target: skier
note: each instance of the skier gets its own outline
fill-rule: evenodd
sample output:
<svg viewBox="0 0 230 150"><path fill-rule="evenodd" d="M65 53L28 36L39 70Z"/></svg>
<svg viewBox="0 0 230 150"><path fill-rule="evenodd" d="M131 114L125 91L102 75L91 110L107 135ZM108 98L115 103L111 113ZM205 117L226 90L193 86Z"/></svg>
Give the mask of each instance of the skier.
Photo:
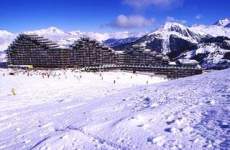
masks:
<svg viewBox="0 0 230 150"><path fill-rule="evenodd" d="M11 90L13 96L17 95L16 94L15 89L13 87Z"/></svg>

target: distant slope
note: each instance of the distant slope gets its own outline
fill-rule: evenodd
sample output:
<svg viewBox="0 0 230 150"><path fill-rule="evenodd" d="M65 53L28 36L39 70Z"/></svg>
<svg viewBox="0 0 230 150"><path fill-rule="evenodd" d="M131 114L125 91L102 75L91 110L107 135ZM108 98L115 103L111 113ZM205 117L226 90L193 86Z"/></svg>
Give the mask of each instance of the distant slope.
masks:
<svg viewBox="0 0 230 150"><path fill-rule="evenodd" d="M117 39L112 38L114 39L109 39L102 42L107 46L111 47L115 47L121 45L130 43L134 42L139 38L137 37L129 37L131 38Z"/></svg>

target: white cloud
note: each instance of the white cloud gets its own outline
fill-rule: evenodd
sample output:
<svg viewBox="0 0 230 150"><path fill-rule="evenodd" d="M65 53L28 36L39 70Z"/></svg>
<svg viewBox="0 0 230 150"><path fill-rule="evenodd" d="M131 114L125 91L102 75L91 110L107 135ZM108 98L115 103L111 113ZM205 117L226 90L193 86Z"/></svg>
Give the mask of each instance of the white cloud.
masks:
<svg viewBox="0 0 230 150"><path fill-rule="evenodd" d="M152 25L155 21L155 19L153 18L146 18L142 16L138 15L133 15L129 16L123 15L119 15L116 19L116 20L111 23L110 26L118 28L137 28L146 27Z"/></svg>
<svg viewBox="0 0 230 150"><path fill-rule="evenodd" d="M12 33L4 30L0 30L0 51L3 51L7 49L9 45L13 40L15 37L16 36Z"/></svg>
<svg viewBox="0 0 230 150"><path fill-rule="evenodd" d="M132 6L139 8L142 7L150 6L154 5L152 6L163 7L177 6L181 6L183 4L184 0L123 0L124 3L129 5Z"/></svg>
<svg viewBox="0 0 230 150"><path fill-rule="evenodd" d="M203 18L203 16L199 14L195 16L196 20L197 18L198 20Z"/></svg>
<svg viewBox="0 0 230 150"><path fill-rule="evenodd" d="M180 20L173 17L168 16L166 19L167 22L176 22L184 24L188 23L187 22L186 20Z"/></svg>

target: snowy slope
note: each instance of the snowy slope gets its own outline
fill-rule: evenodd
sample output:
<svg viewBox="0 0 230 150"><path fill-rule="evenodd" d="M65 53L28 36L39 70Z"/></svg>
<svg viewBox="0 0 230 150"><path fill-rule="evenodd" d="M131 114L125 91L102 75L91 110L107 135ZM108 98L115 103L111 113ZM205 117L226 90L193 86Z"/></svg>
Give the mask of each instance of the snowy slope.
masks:
<svg viewBox="0 0 230 150"><path fill-rule="evenodd" d="M72 73L66 72L67 80L64 73L60 76L65 83L62 88L55 86L60 79L51 77L43 79L37 75L30 76L30 75L5 76L0 79L1 85L6 84L7 88L0 87L0 127L0 149L81 149L85 150L114 149L138 150L161 149L182 149L186 150L191 149L197 150L208 149L228 149L229 145L230 111L230 70L226 70L167 82L153 85L148 85L121 90L119 81L143 81L149 78L143 76L138 80L134 78L130 80L122 80L123 75L118 80L116 85L110 84L116 75L111 73L107 74L103 74L105 81L99 82L100 78L99 74L94 75L82 74L82 80L78 81L67 82L69 77ZM94 80L95 84L80 84L83 82L90 81L85 78ZM11 92L7 90L14 87L16 92L16 96L12 96ZM131 78L129 74L123 77ZM30 87L31 83L41 83L35 84ZM45 90L48 85L49 91ZM2 70L1 74L7 72ZM44 92L41 86L45 87ZM86 87L83 93L82 88ZM79 88L76 88L80 82ZM59 95L57 91L61 92Z"/></svg>
<svg viewBox="0 0 230 150"><path fill-rule="evenodd" d="M219 36L223 36L230 37L230 28L225 28L222 26L212 25L208 26L204 25L195 25L197 26L193 26L190 28L193 32L198 33L204 36L209 35L216 37Z"/></svg>
<svg viewBox="0 0 230 150"><path fill-rule="evenodd" d="M227 57L226 56L230 54L230 50L227 50L220 47L215 44L211 44L207 45L200 45L198 49L196 50L191 52L191 51L184 54L184 57L188 59L196 59L201 61L201 64L203 68L208 69L225 69L230 67L230 59Z"/></svg>

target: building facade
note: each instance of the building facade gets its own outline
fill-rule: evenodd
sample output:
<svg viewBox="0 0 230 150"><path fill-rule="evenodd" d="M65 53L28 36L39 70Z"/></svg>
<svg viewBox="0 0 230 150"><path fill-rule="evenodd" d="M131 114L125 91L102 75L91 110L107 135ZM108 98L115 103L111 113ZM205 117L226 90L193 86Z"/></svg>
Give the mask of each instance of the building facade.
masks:
<svg viewBox="0 0 230 150"><path fill-rule="evenodd" d="M78 67L97 66L105 65L110 64L114 64L116 60L115 59L115 51L110 48L104 46L94 40L90 40L89 38L82 38L82 39L77 41L71 46L74 58L77 61L75 62Z"/></svg>
<svg viewBox="0 0 230 150"><path fill-rule="evenodd" d="M59 48L59 46L51 41L42 37L40 37L36 35L30 35L20 34L16 39L9 47L7 51L8 63L10 65L22 66L26 65L30 65L34 67L54 68L65 67L71 66L73 62L72 61L70 53L70 49L67 49Z"/></svg>
<svg viewBox="0 0 230 150"><path fill-rule="evenodd" d="M21 34L16 39L9 47L7 52L8 58L8 64L12 66L22 66L29 65L35 68L60 68L77 67L79 68L92 66L113 65L136 65L134 66L143 65L147 66L152 65L167 65L169 61L167 57L145 49L141 47L136 46L128 51L124 51L120 52L116 51L97 42L88 38L82 38L74 43L69 47L65 48L61 48L55 43L49 40L39 36L35 35L31 35Z"/></svg>

